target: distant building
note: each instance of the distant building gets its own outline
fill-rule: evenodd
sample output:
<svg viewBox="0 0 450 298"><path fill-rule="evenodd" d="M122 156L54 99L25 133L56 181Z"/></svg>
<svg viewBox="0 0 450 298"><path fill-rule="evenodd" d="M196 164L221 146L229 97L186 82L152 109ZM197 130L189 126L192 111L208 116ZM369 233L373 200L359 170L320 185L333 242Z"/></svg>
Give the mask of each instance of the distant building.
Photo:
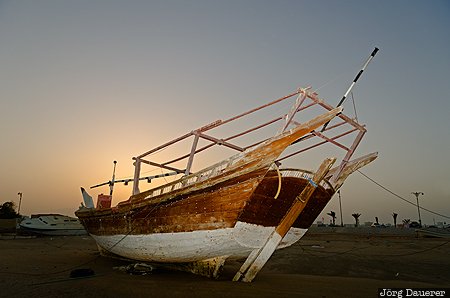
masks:
<svg viewBox="0 0 450 298"><path fill-rule="evenodd" d="M317 221L316 223L318 227L322 227L327 226L322 222L324 221Z"/></svg>

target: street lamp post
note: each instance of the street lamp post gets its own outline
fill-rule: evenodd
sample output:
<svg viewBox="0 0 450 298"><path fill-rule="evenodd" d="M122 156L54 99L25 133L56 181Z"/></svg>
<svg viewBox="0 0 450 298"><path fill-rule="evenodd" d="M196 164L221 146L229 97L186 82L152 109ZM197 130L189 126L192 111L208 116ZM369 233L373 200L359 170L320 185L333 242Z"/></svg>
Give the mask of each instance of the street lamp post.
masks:
<svg viewBox="0 0 450 298"><path fill-rule="evenodd" d="M422 192L412 192L412 195L413 193L416 197L418 212L419 220L419 224L421 228L422 226L422 225L420 213L419 200L418 202L419 195L424 195L424 193Z"/></svg>
<svg viewBox="0 0 450 298"><path fill-rule="evenodd" d="M345 226L344 225L343 220L342 209L341 198L341 194L339 189L338 192L337 192L339 196L340 211L341 223L341 227Z"/></svg>
<svg viewBox="0 0 450 298"><path fill-rule="evenodd" d="M19 197L19 201L18 212L16 212L20 215L21 202L22 198L22 192L20 192L18 193Z"/></svg>

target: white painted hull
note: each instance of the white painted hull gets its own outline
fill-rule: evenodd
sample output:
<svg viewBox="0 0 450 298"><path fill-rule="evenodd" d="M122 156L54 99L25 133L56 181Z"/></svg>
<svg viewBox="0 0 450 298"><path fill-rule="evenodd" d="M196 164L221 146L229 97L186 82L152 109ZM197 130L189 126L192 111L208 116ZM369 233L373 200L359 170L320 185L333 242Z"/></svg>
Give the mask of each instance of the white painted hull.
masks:
<svg viewBox="0 0 450 298"><path fill-rule="evenodd" d="M262 247L263 243L274 230L274 227L267 227L239 222L232 228L174 233L165 233L145 235L111 235L105 236L91 235L96 241L98 245L101 249L125 258L142 261L153 262L178 263L183 262L194 262L219 257L240 258L248 256L252 250ZM287 247L295 243L306 233L307 229L291 228L280 244L277 249Z"/></svg>

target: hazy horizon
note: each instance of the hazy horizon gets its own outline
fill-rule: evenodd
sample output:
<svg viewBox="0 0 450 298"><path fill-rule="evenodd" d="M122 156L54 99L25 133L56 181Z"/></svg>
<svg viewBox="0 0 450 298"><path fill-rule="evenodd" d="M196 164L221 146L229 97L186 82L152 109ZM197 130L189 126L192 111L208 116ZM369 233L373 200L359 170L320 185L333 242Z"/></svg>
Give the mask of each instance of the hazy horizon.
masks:
<svg viewBox="0 0 450 298"><path fill-rule="evenodd" d="M223 119L288 94L300 87L310 86L330 103L337 103L375 46L381 49L353 90L360 122L367 125L368 132L354 156L379 151L379 158L361 171L396 194L415 203L414 191L423 192L419 205L446 216L442 217L421 210L422 223L450 222L450 185L449 181L450 123L450 37L450 3L446 1L231 1L41 1L0 1L0 61L2 65L0 84L0 137L1 143L0 202L13 201L18 205L18 192L24 193L20 213L59 213L73 216L81 201L80 185L86 188L111 179L113 159L118 161L117 178L133 176L132 157L158 145L217 119ZM417 208L404 202L368 180L359 173L354 173L341 189L344 223L354 223L351 213L361 213L360 222L375 221L376 215L382 223L392 223L392 212L398 213L398 222L405 218L418 221ZM339 203L337 194L317 219L330 222L326 212L335 211L340 224ZM118 185L115 191L114 204L127 199L132 187L131 182L128 186ZM88 191L94 196L109 191L106 187ZM352 102L348 99L344 105L347 111L353 111Z"/></svg>

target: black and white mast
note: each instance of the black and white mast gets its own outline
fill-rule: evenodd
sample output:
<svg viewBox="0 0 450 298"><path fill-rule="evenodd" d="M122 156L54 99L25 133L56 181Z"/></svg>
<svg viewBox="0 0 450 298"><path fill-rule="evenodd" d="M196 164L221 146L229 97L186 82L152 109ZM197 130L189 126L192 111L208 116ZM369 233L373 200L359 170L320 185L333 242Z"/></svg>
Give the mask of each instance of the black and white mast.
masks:
<svg viewBox="0 0 450 298"><path fill-rule="evenodd" d="M358 73L349 87L342 98L339 102L337 106L338 107L342 105L358 80L361 76L364 71L368 65L374 57L378 51L379 50L376 46L375 48ZM327 123L325 123L321 131L323 132L326 128L329 123L328 121Z"/></svg>

